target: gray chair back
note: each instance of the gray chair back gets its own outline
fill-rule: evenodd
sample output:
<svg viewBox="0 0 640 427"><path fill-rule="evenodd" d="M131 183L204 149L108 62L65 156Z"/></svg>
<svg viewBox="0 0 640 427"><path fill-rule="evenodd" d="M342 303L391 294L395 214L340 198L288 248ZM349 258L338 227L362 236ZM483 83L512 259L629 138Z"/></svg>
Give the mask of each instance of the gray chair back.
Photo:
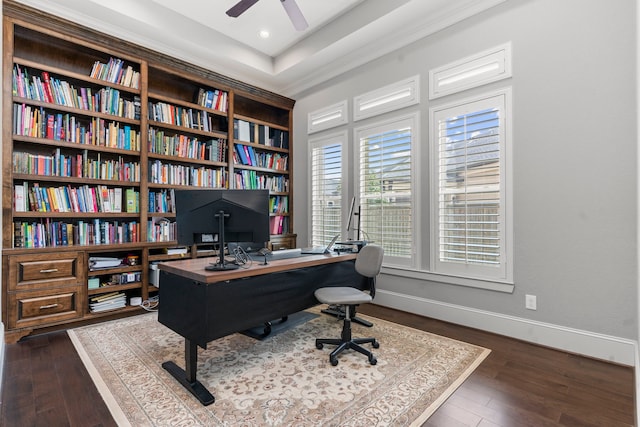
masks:
<svg viewBox="0 0 640 427"><path fill-rule="evenodd" d="M380 272L383 259L384 251L382 247L377 245L365 245L358 253L355 263L355 268L357 272L363 276L370 278L375 278Z"/></svg>

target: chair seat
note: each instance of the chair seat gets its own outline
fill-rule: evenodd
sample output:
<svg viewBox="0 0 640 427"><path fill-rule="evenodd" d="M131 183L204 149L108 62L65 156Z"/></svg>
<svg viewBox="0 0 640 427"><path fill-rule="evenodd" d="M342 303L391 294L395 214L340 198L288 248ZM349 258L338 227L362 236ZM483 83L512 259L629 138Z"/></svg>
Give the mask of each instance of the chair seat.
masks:
<svg viewBox="0 0 640 427"><path fill-rule="evenodd" d="M316 290L314 294L318 301L325 304L350 305L355 305L367 303L372 301L372 297L367 293L351 287L324 287Z"/></svg>

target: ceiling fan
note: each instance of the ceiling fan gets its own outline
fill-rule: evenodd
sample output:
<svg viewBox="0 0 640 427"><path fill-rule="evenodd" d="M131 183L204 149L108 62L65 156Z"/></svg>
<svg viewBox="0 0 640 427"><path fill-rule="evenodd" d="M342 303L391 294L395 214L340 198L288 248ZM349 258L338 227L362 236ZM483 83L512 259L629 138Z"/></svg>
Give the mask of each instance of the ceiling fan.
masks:
<svg viewBox="0 0 640 427"><path fill-rule="evenodd" d="M298 31L302 31L308 28L308 24L295 0L280 0L280 1L288 15L294 27ZM236 18L260 0L241 0L225 13L231 17Z"/></svg>

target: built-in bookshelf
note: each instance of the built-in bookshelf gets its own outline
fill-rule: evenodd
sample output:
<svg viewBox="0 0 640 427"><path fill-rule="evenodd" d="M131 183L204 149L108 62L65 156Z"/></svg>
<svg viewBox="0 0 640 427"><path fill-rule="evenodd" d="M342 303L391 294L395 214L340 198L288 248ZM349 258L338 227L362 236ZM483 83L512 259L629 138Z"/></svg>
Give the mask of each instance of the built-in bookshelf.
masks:
<svg viewBox="0 0 640 427"><path fill-rule="evenodd" d="M270 193L270 228L272 248L295 247L295 235L293 231L290 197L292 193L292 175L290 141L291 117L286 110L275 108L263 111L255 107L256 100L236 95L235 110L233 124L234 150L232 154L234 174L232 178L236 188L249 188L268 189Z"/></svg>
<svg viewBox="0 0 640 427"><path fill-rule="evenodd" d="M150 262L207 255L205 250L177 248L175 190L183 188L268 188L271 194L272 248L295 247L292 207L292 100L181 61L46 14L11 1L4 1L3 128L3 289L5 337L9 343L39 328L63 327L71 322L104 319L143 311L131 301L146 300L159 292L150 272Z"/></svg>

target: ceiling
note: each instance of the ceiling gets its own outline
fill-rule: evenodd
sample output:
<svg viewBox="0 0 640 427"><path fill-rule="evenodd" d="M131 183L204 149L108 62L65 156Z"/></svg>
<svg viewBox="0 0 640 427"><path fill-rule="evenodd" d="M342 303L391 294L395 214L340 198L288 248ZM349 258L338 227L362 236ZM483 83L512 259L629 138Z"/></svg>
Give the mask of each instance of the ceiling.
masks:
<svg viewBox="0 0 640 427"><path fill-rule="evenodd" d="M299 32L295 30L279 0L260 0L237 19L229 17L224 13L239 0L14 0L21 3L158 51L253 85L290 97L340 74L487 9L506 0L296 0L309 25L307 30ZM268 39L259 38L258 32L266 29L271 34Z"/></svg>

